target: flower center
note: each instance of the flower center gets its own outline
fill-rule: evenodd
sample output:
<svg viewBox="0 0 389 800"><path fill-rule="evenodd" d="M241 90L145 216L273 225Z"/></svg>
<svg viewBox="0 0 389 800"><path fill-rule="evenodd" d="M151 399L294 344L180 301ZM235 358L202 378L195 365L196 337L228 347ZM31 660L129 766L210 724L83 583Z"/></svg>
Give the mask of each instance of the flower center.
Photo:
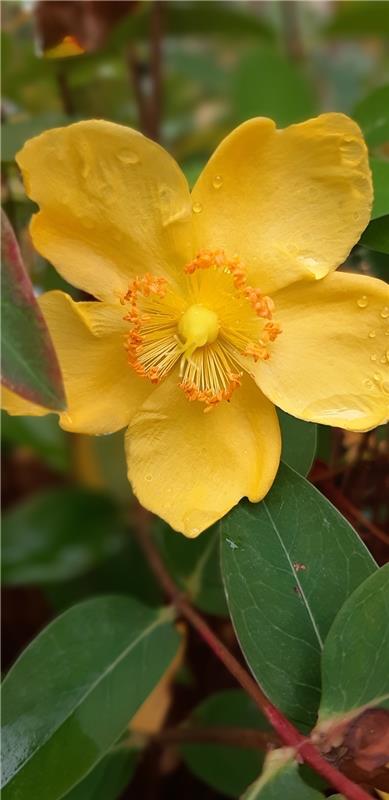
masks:
<svg viewBox="0 0 389 800"><path fill-rule="evenodd" d="M205 410L209 410L222 400L229 400L233 392L240 384L244 372L253 373L253 362L270 358L272 345L281 330L278 324L272 321L273 301L259 290L248 285L245 271L237 257L229 259L222 250L200 252L193 261L185 266L182 292L174 291L166 279L148 274L133 280L122 302L130 305L125 318L132 324L126 341L129 363L142 376L158 384L173 368L178 367L178 384L189 400L199 400L205 404Z"/></svg>
<svg viewBox="0 0 389 800"><path fill-rule="evenodd" d="M184 353L186 358L190 358L196 349L212 343L216 340L219 332L219 321L216 313L200 304L193 304L183 313L178 324L178 332L180 336L184 341Z"/></svg>

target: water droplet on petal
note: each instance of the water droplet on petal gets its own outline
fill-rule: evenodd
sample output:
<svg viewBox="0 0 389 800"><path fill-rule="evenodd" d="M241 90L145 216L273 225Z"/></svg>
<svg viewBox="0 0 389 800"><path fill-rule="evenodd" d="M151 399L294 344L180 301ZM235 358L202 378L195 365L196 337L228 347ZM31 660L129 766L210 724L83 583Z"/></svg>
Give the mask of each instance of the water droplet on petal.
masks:
<svg viewBox="0 0 389 800"><path fill-rule="evenodd" d="M387 319L389 316L389 307L385 306L380 313L380 315L383 319Z"/></svg>
<svg viewBox="0 0 389 800"><path fill-rule="evenodd" d="M145 480L148 482L152 481L153 477L150 473L149 473L145 475Z"/></svg>
<svg viewBox="0 0 389 800"><path fill-rule="evenodd" d="M132 165L139 163L139 158L138 154L133 151L128 150L124 150L117 153L117 157L122 163Z"/></svg>
<svg viewBox="0 0 389 800"><path fill-rule="evenodd" d="M212 183L212 184L215 189L219 189L222 187L223 183L223 179L221 175L216 175L213 180Z"/></svg>
<svg viewBox="0 0 389 800"><path fill-rule="evenodd" d="M387 357L385 353L380 359L380 363L382 364L386 364L387 360Z"/></svg>
<svg viewBox="0 0 389 800"><path fill-rule="evenodd" d="M197 201L193 205L193 212L196 214L198 214L202 212L203 208L201 203Z"/></svg>
<svg viewBox="0 0 389 800"><path fill-rule="evenodd" d="M368 299L366 295L362 295L357 301L357 305L361 308L366 308L368 304Z"/></svg>
<svg viewBox="0 0 389 800"><path fill-rule="evenodd" d="M370 360L374 362L377 361L377 354L373 354L370 356Z"/></svg>
<svg viewBox="0 0 389 800"><path fill-rule="evenodd" d="M388 336L389 336L389 329L386 329L385 331L385 335Z"/></svg>
<svg viewBox="0 0 389 800"><path fill-rule="evenodd" d="M381 376L382 377L380 373L376 372L375 372L373 376L374 380L377 381L377 382L381 380Z"/></svg>
<svg viewBox="0 0 389 800"><path fill-rule="evenodd" d="M368 379L364 381L364 385L368 388L370 389L373 388L373 384L371 380Z"/></svg>
<svg viewBox="0 0 389 800"><path fill-rule="evenodd" d="M375 338L376 334L376 331L375 330L371 330L368 334L368 337L372 339Z"/></svg>

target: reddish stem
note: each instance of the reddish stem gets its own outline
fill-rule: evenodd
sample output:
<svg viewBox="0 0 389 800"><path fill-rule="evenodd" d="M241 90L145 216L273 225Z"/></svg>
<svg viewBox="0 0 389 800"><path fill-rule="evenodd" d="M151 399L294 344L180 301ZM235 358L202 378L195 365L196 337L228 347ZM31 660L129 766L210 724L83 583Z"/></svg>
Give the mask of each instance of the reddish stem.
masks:
<svg viewBox="0 0 389 800"><path fill-rule="evenodd" d="M212 651L252 699L270 723L284 744L298 750L298 757L308 764L349 800L371 800L368 794L360 787L340 772L322 757L316 747L294 727L278 708L271 703L257 683L219 639L201 616L190 604L185 596L176 585L167 571L160 555L149 533L149 516L146 511L140 509L139 525L134 527L140 545L157 580L178 611L193 627Z"/></svg>

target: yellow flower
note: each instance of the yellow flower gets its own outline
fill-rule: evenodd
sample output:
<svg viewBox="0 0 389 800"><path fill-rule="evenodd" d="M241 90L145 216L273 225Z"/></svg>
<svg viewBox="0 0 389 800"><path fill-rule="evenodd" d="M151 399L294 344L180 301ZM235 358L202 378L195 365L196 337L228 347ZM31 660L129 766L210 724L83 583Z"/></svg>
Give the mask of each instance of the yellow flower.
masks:
<svg viewBox="0 0 389 800"><path fill-rule="evenodd" d="M280 459L280 437L275 405L300 418L357 431L372 428L388 418L389 294L385 283L365 276L333 272L346 257L370 219L372 192L366 147L357 124L342 114L328 114L278 131L271 120L260 118L248 121L227 136L210 159L190 196L186 180L173 159L159 146L131 129L101 121L87 121L47 132L27 142L17 158L29 196L41 207L30 223L34 245L68 281L97 298L99 302L75 302L63 292L49 292L40 301L59 356L68 397L68 411L59 416L65 430L102 435L127 426L126 443L129 479L140 502L187 536L194 537L225 514L243 495L256 502L265 496L274 479ZM4 391L5 407L12 413L45 414L45 410Z"/></svg>

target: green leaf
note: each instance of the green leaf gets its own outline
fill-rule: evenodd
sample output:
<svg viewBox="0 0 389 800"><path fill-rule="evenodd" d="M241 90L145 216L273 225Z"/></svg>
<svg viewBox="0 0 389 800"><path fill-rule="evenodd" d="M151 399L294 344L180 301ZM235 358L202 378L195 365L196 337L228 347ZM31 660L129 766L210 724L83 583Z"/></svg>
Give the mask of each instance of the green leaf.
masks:
<svg viewBox="0 0 389 800"><path fill-rule="evenodd" d="M2 296L1 301L3 334L2 341L2 382L10 389L21 395L28 400L51 409L58 410L65 408L65 398L61 375L58 363L46 323L35 299L32 286L22 261L20 251L13 230L3 211L2 214L2 273Z"/></svg>
<svg viewBox="0 0 389 800"><path fill-rule="evenodd" d="M376 219L389 214L389 161L384 160L376 157L370 157L370 165L372 173L374 192L374 199L372 213L372 220Z"/></svg>
<svg viewBox="0 0 389 800"><path fill-rule="evenodd" d="M167 566L182 590L186 592L191 600L198 608L207 613L226 616L228 613L220 570L219 547L219 539L217 525L211 528L198 538L189 540L171 529L167 524L161 522L159 527L162 529L164 554Z"/></svg>
<svg viewBox="0 0 389 800"><path fill-rule="evenodd" d="M272 117L280 127L314 116L316 112L316 105L313 89L307 77L294 65L275 50L268 48L258 48L245 54L238 67L233 84L233 98L235 110L234 116L237 121L243 121L251 117L260 116Z"/></svg>
<svg viewBox="0 0 389 800"><path fill-rule="evenodd" d="M84 573L106 558L111 557L123 548L125 536L124 526L116 506L111 498L94 491L74 487L62 487L41 492L16 505L3 515L3 579L6 584L34 584L66 580Z"/></svg>
<svg viewBox="0 0 389 800"><path fill-rule="evenodd" d="M389 625L389 563L364 581L346 601L336 617L325 640L322 658L322 680L323 690L319 713L319 726L330 719L353 712L357 712L365 706L373 707L377 706L389 708Z"/></svg>
<svg viewBox="0 0 389 800"><path fill-rule="evenodd" d="M389 17L387 10L386 3L381 0L348 0L337 7L336 12L332 18L326 29L326 33L331 36L344 36L347 38L351 36L364 37L373 35L381 38L389 33Z"/></svg>
<svg viewBox="0 0 389 800"><path fill-rule="evenodd" d="M69 435L59 427L57 415L51 414L40 417L9 416L6 412L2 412L1 419L2 441L8 444L21 446L25 449L28 448L46 464L53 469L64 473L70 469L70 448Z"/></svg>
<svg viewBox="0 0 389 800"><path fill-rule="evenodd" d="M382 253L389 254L389 214L388 214L377 219L371 221L362 235L359 243L370 249Z"/></svg>
<svg viewBox="0 0 389 800"><path fill-rule="evenodd" d="M181 750L185 762L189 769L199 778L219 792L231 797L238 797L245 788L256 776L261 767L264 755L259 751L206 742L182 745ZM198 706L193 714L192 723L202 728L211 727L221 727L247 728L259 730L269 730L269 726L251 700L242 690L226 690L211 696Z"/></svg>
<svg viewBox="0 0 389 800"><path fill-rule="evenodd" d="M281 430L282 446L281 460L300 474L305 476L309 473L316 452L317 438L317 430L316 425L298 419L277 408Z"/></svg>
<svg viewBox="0 0 389 800"><path fill-rule="evenodd" d="M320 792L304 783L298 771L298 766L291 756L291 751L285 748L271 752L266 759L262 775L252 784L244 794L242 800L284 800L324 800L324 796Z"/></svg>
<svg viewBox="0 0 389 800"><path fill-rule="evenodd" d="M135 750L130 750L124 746L119 744L99 762L99 763L80 783L65 796L64 800L117 800L125 788L131 780L135 770L137 758L137 754Z"/></svg>
<svg viewBox="0 0 389 800"><path fill-rule="evenodd" d="M272 29L259 17L229 3L220 4L219 0L209 0L203 4L200 14L197 1L185 0L181 2L177 0L173 3L168 3L165 10L164 24L170 36L185 37L207 37L211 36L230 37L234 40L238 36L269 39L273 36ZM147 7L141 5L140 11L126 18L120 25L116 26L110 39L110 48L117 48L120 44L134 39L139 40L148 37L150 25L149 14Z"/></svg>
<svg viewBox="0 0 389 800"><path fill-rule="evenodd" d="M361 128L368 146L372 148L382 145L389 141L389 83L376 89L360 102L355 108L352 117L357 121Z"/></svg>
<svg viewBox="0 0 389 800"><path fill-rule="evenodd" d="M7 675L3 687L3 800L57 800L83 778L111 747L126 727L128 722L162 677L177 651L178 635L172 625L167 610L158 611L143 606L128 597L108 596L88 600L72 608L53 621L25 650Z"/></svg>
<svg viewBox="0 0 389 800"><path fill-rule="evenodd" d="M220 523L222 537L222 570L229 608L240 645L252 671L268 696L286 714L302 725L313 725L320 699L320 658L324 639L339 609L352 591L375 570L374 562L354 530L335 508L309 483L286 465L281 465L276 481L265 500L257 504L243 502L229 513Z"/></svg>

